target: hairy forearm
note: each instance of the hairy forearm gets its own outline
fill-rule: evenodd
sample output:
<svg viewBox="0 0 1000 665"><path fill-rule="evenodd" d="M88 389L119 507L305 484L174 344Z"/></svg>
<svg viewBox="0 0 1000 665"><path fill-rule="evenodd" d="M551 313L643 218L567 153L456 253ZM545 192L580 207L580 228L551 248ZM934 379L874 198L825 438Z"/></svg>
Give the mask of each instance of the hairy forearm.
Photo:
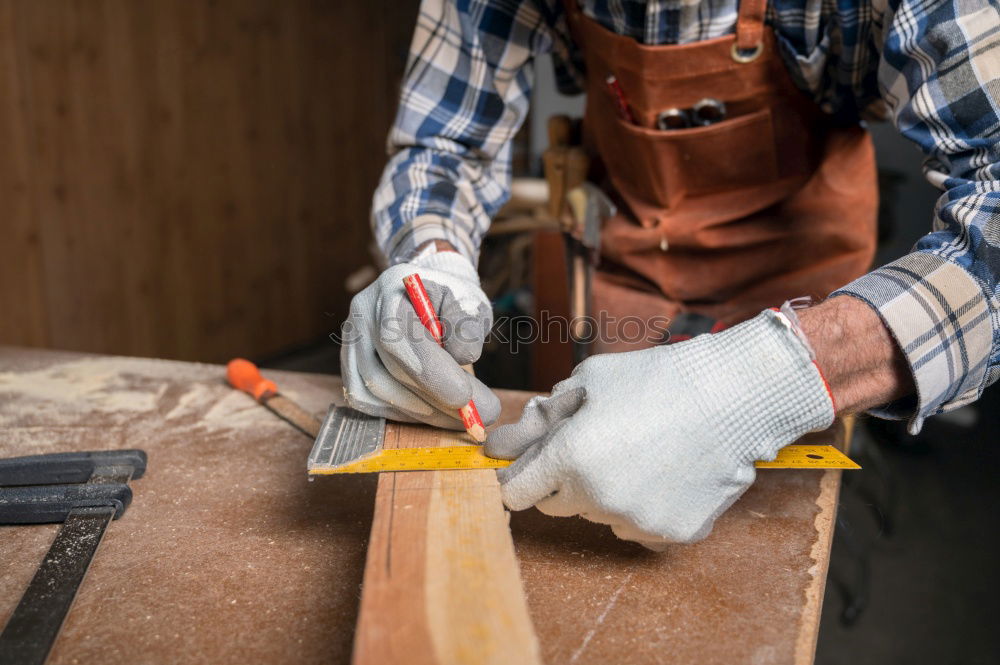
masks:
<svg viewBox="0 0 1000 665"><path fill-rule="evenodd" d="M802 328L816 353L816 361L831 389L837 414L861 412L887 403L910 394L914 391L912 376L902 352L876 312L860 300L847 296L839 296L798 313Z"/></svg>
<svg viewBox="0 0 1000 665"><path fill-rule="evenodd" d="M419 253L431 244L435 245L438 252L448 251L451 252L456 252L458 251L452 244L445 240L437 239L427 241L419 245L415 250L414 255Z"/></svg>

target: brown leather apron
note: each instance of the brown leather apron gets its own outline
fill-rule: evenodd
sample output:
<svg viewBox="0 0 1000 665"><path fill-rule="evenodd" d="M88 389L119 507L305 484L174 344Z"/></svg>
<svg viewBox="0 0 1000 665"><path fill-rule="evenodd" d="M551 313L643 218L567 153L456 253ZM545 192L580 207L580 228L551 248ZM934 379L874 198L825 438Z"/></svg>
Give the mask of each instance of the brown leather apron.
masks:
<svg viewBox="0 0 1000 665"><path fill-rule="evenodd" d="M606 222L602 234L601 259L593 284L593 311L615 319L699 315L728 326L797 296L821 297L866 272L873 257L876 239L877 185L873 146L867 132L857 125L838 127L794 84L778 52L774 32L763 23L766 0L742 0L735 34L685 45L648 46L605 29L569 0L566 4L571 34L586 59L587 101L583 127L584 143L596 159L591 178L603 185L618 204L619 214ZM657 115L666 108L690 108L705 97L725 102L727 118L708 126L663 131L655 128ZM595 353L642 348L654 344L649 334L638 340L630 331L624 339L602 339L595 344ZM622 119L605 79L616 76L636 122Z"/></svg>

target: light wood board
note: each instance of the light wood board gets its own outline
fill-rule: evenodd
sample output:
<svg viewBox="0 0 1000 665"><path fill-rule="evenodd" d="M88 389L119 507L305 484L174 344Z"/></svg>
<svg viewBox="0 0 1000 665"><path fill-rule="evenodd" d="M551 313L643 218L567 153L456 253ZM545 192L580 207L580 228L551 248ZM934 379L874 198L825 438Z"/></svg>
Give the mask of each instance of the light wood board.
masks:
<svg viewBox="0 0 1000 665"><path fill-rule="evenodd" d="M354 665L474 663L540 663L539 647L528 612L506 513L502 506L495 472L491 470L381 474L378 485L353 657ZM386 435L386 448L458 445L468 442L465 435L415 426L388 425Z"/></svg>

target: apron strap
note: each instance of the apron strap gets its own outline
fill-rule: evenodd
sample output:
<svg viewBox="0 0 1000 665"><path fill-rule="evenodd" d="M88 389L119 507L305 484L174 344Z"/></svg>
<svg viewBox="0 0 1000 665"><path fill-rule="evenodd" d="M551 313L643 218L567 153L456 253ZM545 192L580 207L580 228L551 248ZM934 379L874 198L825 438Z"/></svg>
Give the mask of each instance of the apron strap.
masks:
<svg viewBox="0 0 1000 665"><path fill-rule="evenodd" d="M740 0L736 30L736 40L732 53L734 59L738 62L751 62L759 56L763 48L764 18L767 4L767 0Z"/></svg>
<svg viewBox="0 0 1000 665"><path fill-rule="evenodd" d="M767 4L767 0L740 0L736 28L736 38L731 52L734 60L741 63L748 63L756 60L763 50L764 21ZM563 4L568 19L573 19L582 12L577 0L563 0Z"/></svg>

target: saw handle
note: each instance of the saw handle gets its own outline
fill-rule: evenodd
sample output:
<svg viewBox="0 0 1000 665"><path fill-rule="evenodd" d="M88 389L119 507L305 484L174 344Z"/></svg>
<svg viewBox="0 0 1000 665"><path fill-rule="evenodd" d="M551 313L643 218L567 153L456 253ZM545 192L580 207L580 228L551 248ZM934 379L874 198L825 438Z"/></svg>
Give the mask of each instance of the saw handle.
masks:
<svg viewBox="0 0 1000 665"><path fill-rule="evenodd" d="M274 382L263 378L257 366L249 360L237 358L230 361L227 365L227 379L230 385L251 395L256 400L261 402L278 394L278 388Z"/></svg>

